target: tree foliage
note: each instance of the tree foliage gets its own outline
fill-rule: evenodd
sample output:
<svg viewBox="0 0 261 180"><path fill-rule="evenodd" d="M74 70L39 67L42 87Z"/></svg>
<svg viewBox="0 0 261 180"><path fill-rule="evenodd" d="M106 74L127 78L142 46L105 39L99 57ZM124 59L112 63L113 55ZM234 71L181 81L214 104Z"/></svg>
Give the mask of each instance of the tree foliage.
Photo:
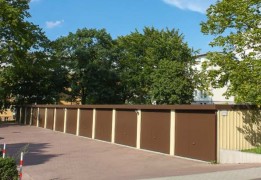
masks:
<svg viewBox="0 0 261 180"><path fill-rule="evenodd" d="M57 61L49 59L49 57L44 54L37 52L33 53L28 53L25 59L17 60L10 65L4 68L0 73L2 80L0 80L1 87L5 89L5 99L11 100L13 104L30 104L35 103L39 104L48 103L56 103L59 99L59 95L63 90L64 86L66 86L66 72L62 71Z"/></svg>
<svg viewBox="0 0 261 180"><path fill-rule="evenodd" d="M50 53L50 42L39 27L28 21L30 15L28 12L29 6L27 0L0 0L0 76L0 90L1 106L7 106L11 103L19 104L22 103L54 103L57 98L57 94L63 86L58 87L64 83L60 80L60 71L57 71L57 63L49 59Z"/></svg>
<svg viewBox="0 0 261 180"><path fill-rule="evenodd" d="M219 46L223 48L223 53L209 53L209 62L205 64L206 75L209 82L214 87L223 87L224 85L228 85L228 89L226 93L227 96L235 96L236 101L241 103L248 102L257 104L261 104L261 46L260 40L261 34L261 5L260 0L224 0L218 1L215 5L211 5L207 11L207 21L201 23L201 29L204 34L210 34L216 36L210 45L215 46ZM214 68L210 71L206 69L211 66L215 66L219 68Z"/></svg>
<svg viewBox="0 0 261 180"><path fill-rule="evenodd" d="M28 0L0 0L0 106L7 105L11 103L19 104L34 103L55 103L59 101L61 94L65 94L72 101L80 100L82 104L114 104L121 103L150 104L155 101L159 104L190 103L192 100L192 94L195 84L193 78L195 75L191 68L193 59L192 56L193 50L189 48L187 44L183 42L183 35L175 30L157 30L153 28L144 28L142 33L136 31L128 35L120 37L114 41L104 28L100 30L92 29L79 29L76 33L71 33L67 36L59 38L53 42L50 42L39 27L29 21L30 15L28 11L29 7Z"/></svg>
<svg viewBox="0 0 261 180"><path fill-rule="evenodd" d="M121 78L121 82L124 88L124 98L127 103L142 104L150 104L155 101L159 104L189 103L192 99L192 94L194 87L191 77L193 76L193 71L191 70L192 56L193 50L189 48L187 44L183 42L183 36L177 30L157 30L154 28L145 27L142 33L138 32L137 30L129 35L118 38L117 43L117 48L118 56L117 60L118 70Z"/></svg>
<svg viewBox="0 0 261 180"><path fill-rule="evenodd" d="M28 11L29 7L27 0L0 0L0 63L11 63L17 59L20 59L26 56L28 50L32 50L36 51L38 50L42 50L43 47L47 48L48 44L46 43L47 39L41 29L37 26L27 20L30 16Z"/></svg>
<svg viewBox="0 0 261 180"><path fill-rule="evenodd" d="M113 46L113 41L111 37L104 29L100 30L92 29L87 29L80 29L75 33L70 33L68 36L59 38L55 43L55 54L56 58L65 63L65 65L69 71L68 72L69 81L70 85L68 88L70 97L73 98L70 100L75 100L79 98L82 104L89 104L122 103L121 99L119 81L118 77L116 73L113 68L113 64L111 59L111 55Z"/></svg>
<svg viewBox="0 0 261 180"><path fill-rule="evenodd" d="M0 157L0 180L14 180L18 179L18 175L17 166L15 160L15 159L8 157L4 158Z"/></svg>
<svg viewBox="0 0 261 180"><path fill-rule="evenodd" d="M149 93L158 104L188 104L192 102L193 100L193 95L194 87L192 83L192 77L186 66L186 64L175 61L165 60L163 60L159 62L158 67L152 74L152 82L151 89L150 93Z"/></svg>

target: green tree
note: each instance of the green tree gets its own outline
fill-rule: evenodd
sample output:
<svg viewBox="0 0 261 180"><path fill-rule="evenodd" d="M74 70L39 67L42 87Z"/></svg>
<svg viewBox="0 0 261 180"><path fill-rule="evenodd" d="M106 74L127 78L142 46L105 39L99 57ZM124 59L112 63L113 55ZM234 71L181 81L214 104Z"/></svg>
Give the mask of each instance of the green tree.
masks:
<svg viewBox="0 0 261 180"><path fill-rule="evenodd" d="M44 34L39 27L28 21L27 19L31 17L28 11L29 7L28 0L0 0L0 63L11 63L17 59L21 59L24 58L29 50L34 51L40 50L47 45L47 39Z"/></svg>
<svg viewBox="0 0 261 180"><path fill-rule="evenodd" d="M137 30L129 35L117 38L117 50L118 57L116 58L117 69L119 72L122 84L124 89L123 91L125 102L136 104L150 104L155 101L160 104L190 103L192 99L192 95L194 87L194 84L192 80L193 74L191 67L193 59L192 54L193 52L183 40L183 35L175 30L158 30L154 28L145 27L142 33L138 32Z"/></svg>
<svg viewBox="0 0 261 180"><path fill-rule="evenodd" d="M260 0L222 0L213 5L210 6L207 11L207 21L201 23L201 29L204 34L210 34L216 36L210 44L212 46L219 46L223 48L223 52L219 53L215 52L209 53L208 57L210 61L204 65L204 70L206 70L206 77L209 83L214 87L222 87L228 84L228 89L226 93L227 96L235 96L235 101L242 103L248 103L261 104L261 59L260 61L261 53L261 45L260 41L261 33L261 5ZM209 66L217 66L213 70L209 70Z"/></svg>
<svg viewBox="0 0 261 180"><path fill-rule="evenodd" d="M57 61L52 60L44 54L39 52L35 52L33 53L28 53L25 59L17 60L12 63L12 65L6 66L3 71L0 72L1 79L0 80L1 87L4 88L5 96L5 100L10 100L14 104L28 104L35 103L39 104L44 103L55 103L59 101L59 95L63 90L66 85L66 72L62 71L62 70Z"/></svg>
<svg viewBox="0 0 261 180"><path fill-rule="evenodd" d="M55 46L55 57L61 61L64 62L69 71L68 76L70 84L68 93L72 99L70 100L74 101L79 98L82 104L93 104L122 103L121 94L119 82L119 79L113 67L112 55L113 41L111 37L104 29L100 30L92 29L85 29L80 29L75 33L70 33L68 36L59 38L54 42Z"/></svg>
<svg viewBox="0 0 261 180"><path fill-rule="evenodd" d="M61 72L55 62L50 60L50 42L39 27L28 21L30 15L28 11L29 7L27 0L0 0L0 76L0 98L1 106L7 106L11 103L52 103L56 101L58 91L60 91L58 85L61 84L60 77Z"/></svg>
<svg viewBox="0 0 261 180"><path fill-rule="evenodd" d="M194 89L192 83L192 77L190 73L186 67L186 63L180 63L176 61L164 60L163 60L159 62L158 67L152 74L152 81L151 90L149 93L152 98L159 104L188 104L192 102L193 100L193 93Z"/></svg>

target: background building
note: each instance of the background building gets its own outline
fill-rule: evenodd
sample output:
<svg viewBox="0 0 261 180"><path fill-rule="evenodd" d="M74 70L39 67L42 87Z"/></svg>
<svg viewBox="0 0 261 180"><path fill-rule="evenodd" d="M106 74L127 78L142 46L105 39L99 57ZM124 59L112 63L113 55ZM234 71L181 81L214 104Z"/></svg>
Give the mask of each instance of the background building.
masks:
<svg viewBox="0 0 261 180"><path fill-rule="evenodd" d="M194 100L193 104L235 104L234 99L234 97L232 97L226 98L224 94L226 92L227 88L227 86L226 86L222 88L215 88L209 87L210 93L196 89L194 92ZM193 68L198 71L202 71L202 64L204 61L208 61L207 57L207 54L201 54L196 57L195 62L196 62ZM215 67L210 67L210 69L213 68Z"/></svg>

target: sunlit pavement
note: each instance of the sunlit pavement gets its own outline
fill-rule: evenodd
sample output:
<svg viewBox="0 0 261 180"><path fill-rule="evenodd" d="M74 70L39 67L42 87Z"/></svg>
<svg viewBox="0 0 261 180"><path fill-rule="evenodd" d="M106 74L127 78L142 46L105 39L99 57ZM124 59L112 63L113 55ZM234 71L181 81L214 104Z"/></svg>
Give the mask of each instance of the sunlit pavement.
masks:
<svg viewBox="0 0 261 180"><path fill-rule="evenodd" d="M24 156L23 180L29 179L38 180L63 180L108 179L149 179L153 178L166 179L256 179L261 177L261 164L219 164L215 165L204 162L189 160L145 151L90 139L62 133L35 127L14 125L2 125L0 128L0 144L7 143L7 153L12 154L16 152L19 148L23 147L29 143L28 153Z"/></svg>

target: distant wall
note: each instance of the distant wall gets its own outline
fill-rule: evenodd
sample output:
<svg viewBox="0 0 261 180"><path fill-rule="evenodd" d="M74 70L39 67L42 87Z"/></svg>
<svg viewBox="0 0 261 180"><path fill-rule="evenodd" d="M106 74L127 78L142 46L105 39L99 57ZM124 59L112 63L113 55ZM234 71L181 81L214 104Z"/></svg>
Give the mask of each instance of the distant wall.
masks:
<svg viewBox="0 0 261 180"><path fill-rule="evenodd" d="M11 109L7 109L0 112L0 121L9 121L14 119L13 115L13 111L12 113Z"/></svg>

